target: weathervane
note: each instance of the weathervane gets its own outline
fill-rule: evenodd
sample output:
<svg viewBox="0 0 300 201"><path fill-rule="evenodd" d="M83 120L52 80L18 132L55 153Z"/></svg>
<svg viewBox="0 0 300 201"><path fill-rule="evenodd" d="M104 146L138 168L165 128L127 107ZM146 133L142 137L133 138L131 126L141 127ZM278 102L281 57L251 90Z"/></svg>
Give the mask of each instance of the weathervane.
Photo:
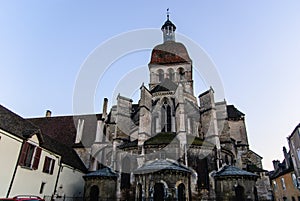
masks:
<svg viewBox="0 0 300 201"><path fill-rule="evenodd" d="M167 20L169 20L169 16L170 12L169 13L169 8L167 8Z"/></svg>

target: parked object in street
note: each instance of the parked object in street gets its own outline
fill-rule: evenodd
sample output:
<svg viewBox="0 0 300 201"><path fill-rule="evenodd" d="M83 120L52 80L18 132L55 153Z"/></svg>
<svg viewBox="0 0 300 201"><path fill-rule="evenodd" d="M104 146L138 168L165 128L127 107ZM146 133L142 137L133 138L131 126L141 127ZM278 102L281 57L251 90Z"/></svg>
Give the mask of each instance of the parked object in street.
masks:
<svg viewBox="0 0 300 201"><path fill-rule="evenodd" d="M17 196L16 196L12 198L0 198L0 201L46 201L38 196L30 195L19 195Z"/></svg>

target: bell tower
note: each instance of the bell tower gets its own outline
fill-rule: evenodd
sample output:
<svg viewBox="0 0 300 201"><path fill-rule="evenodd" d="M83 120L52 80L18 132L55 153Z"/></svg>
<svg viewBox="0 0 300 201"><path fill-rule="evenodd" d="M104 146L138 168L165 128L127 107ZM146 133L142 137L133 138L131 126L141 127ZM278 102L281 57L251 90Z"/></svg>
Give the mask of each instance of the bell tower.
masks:
<svg viewBox="0 0 300 201"><path fill-rule="evenodd" d="M153 48L151 56L151 60L149 64L150 78L149 88L151 92L155 87L160 86L166 88L170 91L173 91L175 84L177 87L180 82L183 87L184 91L192 95L194 94L193 89L192 61L189 56L188 52L185 46L181 43L175 41L175 35L176 27L170 20L169 12L167 9L167 19L161 28L162 33L163 37L163 43L156 46Z"/></svg>
<svg viewBox="0 0 300 201"><path fill-rule="evenodd" d="M163 40L164 42L169 41L175 41L175 33L176 27L169 19L169 9L167 9L167 19L165 23L164 24L161 29L163 33Z"/></svg>

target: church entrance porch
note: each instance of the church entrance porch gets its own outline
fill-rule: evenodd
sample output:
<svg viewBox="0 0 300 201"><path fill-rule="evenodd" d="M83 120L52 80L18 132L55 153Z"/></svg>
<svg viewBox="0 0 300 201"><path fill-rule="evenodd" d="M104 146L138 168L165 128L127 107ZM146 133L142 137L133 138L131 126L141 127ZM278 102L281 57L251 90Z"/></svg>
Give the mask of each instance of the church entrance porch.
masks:
<svg viewBox="0 0 300 201"><path fill-rule="evenodd" d="M190 182L191 171L186 167L177 162L166 159L164 160L158 160L150 161L145 164L134 172L135 176L136 184L136 200L151 200L155 201L172 200L189 200L190 191L189 180ZM142 187L142 192L140 191ZM140 197L142 193L142 198Z"/></svg>

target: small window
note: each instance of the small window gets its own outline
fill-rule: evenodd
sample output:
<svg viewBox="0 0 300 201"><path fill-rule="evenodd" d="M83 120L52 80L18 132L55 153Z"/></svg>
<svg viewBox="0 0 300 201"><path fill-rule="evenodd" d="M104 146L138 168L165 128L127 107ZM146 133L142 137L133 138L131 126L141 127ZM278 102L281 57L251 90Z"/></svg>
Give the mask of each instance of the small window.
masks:
<svg viewBox="0 0 300 201"><path fill-rule="evenodd" d="M281 178L281 183L283 191L284 190L286 190L286 187L284 178Z"/></svg>
<svg viewBox="0 0 300 201"><path fill-rule="evenodd" d="M277 183L276 181L273 181L273 187L276 192L278 188Z"/></svg>
<svg viewBox="0 0 300 201"><path fill-rule="evenodd" d="M46 156L45 158L43 170L44 173L53 174L54 167L55 163L55 160L51 158Z"/></svg>
<svg viewBox="0 0 300 201"><path fill-rule="evenodd" d="M298 161L300 161L300 149L298 147L297 149Z"/></svg>
<svg viewBox="0 0 300 201"><path fill-rule="evenodd" d="M298 184L296 175L293 173L292 174L292 180L295 187L296 189L298 186Z"/></svg>
<svg viewBox="0 0 300 201"><path fill-rule="evenodd" d="M20 165L24 167L31 168L35 170L38 169L39 162L41 153L41 148L37 147L36 146L31 144L27 142L26 141L23 145L19 162L19 166Z"/></svg>
<svg viewBox="0 0 300 201"><path fill-rule="evenodd" d="M40 192L38 193L43 194L45 185L47 183L43 182L41 183Z"/></svg>

